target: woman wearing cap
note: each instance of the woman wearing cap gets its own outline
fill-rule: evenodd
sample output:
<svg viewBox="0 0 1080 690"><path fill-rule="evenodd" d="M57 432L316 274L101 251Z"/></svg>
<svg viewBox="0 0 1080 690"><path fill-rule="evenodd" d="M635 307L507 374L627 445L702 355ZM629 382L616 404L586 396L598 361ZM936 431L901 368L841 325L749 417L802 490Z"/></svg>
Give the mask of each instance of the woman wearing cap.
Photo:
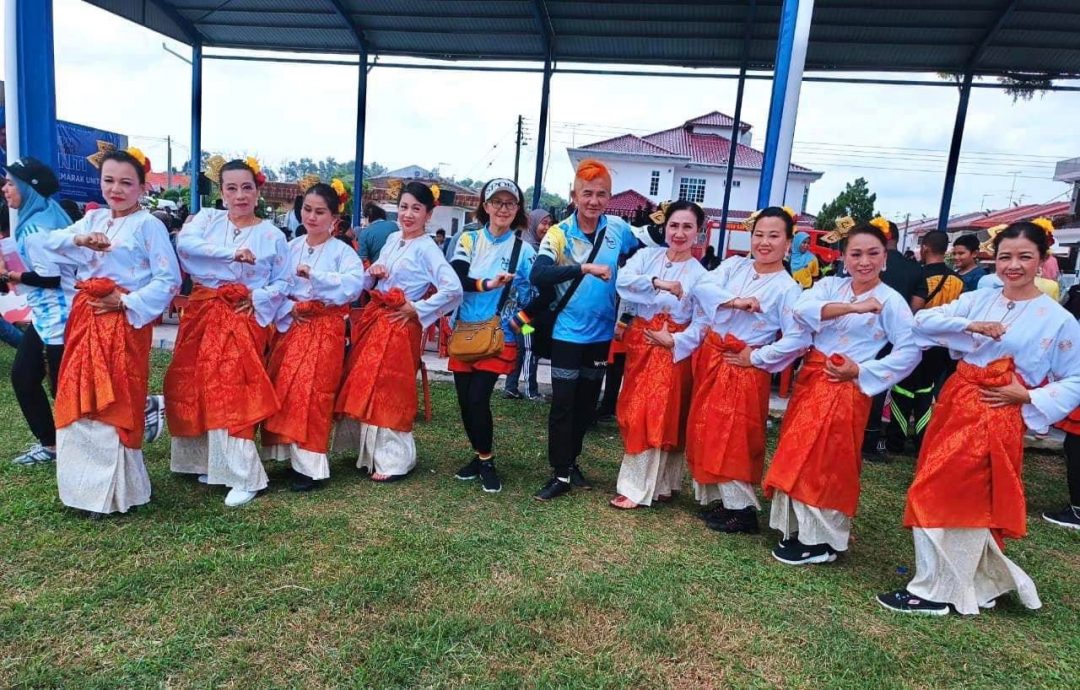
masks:
<svg viewBox="0 0 1080 690"><path fill-rule="evenodd" d="M343 243L331 241L335 215L344 203L342 195L330 185L318 183L308 188L302 199L301 210L302 222L308 233L290 242L287 262L288 288L276 320L278 335L269 358L269 373L282 408L263 424L262 441L267 458L290 461L294 476L293 491L307 491L317 487L319 482L329 477L328 447L333 423L334 402L341 380L345 354L345 320L349 305L361 292L364 269L358 255Z"/></svg>
<svg viewBox="0 0 1080 690"><path fill-rule="evenodd" d="M524 397L530 400L542 400L538 386L537 375L539 358L532 349L532 335L518 331L516 340L518 348L517 360L514 368L507 376L504 389L504 397L511 399L519 399ZM529 245L536 251L554 220L546 209L535 209L528 214L528 226L521 234L522 241ZM520 391L520 380L523 369L526 373L526 392L523 397ZM552 301L553 297L546 301Z"/></svg>
<svg viewBox="0 0 1080 690"><path fill-rule="evenodd" d="M139 151L112 151L101 156L101 190L109 208L93 211L69 228L42 234L40 245L51 262L76 267L80 281L65 333L65 350L59 374L55 418L57 430L57 483L63 504L90 513L91 517L127 510L150 501L151 488L141 452L145 419L144 408L148 385L153 322L164 312L179 289L179 267L165 227L139 205L149 164Z"/></svg>
<svg viewBox="0 0 1080 690"><path fill-rule="evenodd" d="M437 202L431 188L415 180L403 186L398 203L398 223L402 231L390 234L375 263L366 270L363 288L370 291L371 300L352 329L352 346L345 379L335 405L335 413L344 417L335 435L334 448L359 447L358 468L370 471L373 482L392 482L404 477L416 466L416 452L412 429L417 409L416 377L421 359L422 332L461 302L462 284L437 246L426 234L426 225Z"/></svg>
<svg viewBox="0 0 1080 690"><path fill-rule="evenodd" d="M498 317L505 344L498 353L468 363L451 356L448 369L453 372L463 424L472 448L472 457L455 475L462 480L480 478L485 492L496 493L502 488L493 460L493 427L490 399L499 375L510 375L519 357L514 338L521 324L529 320L524 311L532 301L534 293L529 277L535 257L535 248L515 236L515 230L523 229L528 221L524 211L522 193L513 181L501 178L488 181L481 190L482 203L476 212L477 221L484 225L478 230L462 233L451 262L464 290L463 301L457 315L457 322L482 322Z"/></svg>
<svg viewBox="0 0 1080 690"><path fill-rule="evenodd" d="M13 236L22 267L8 266L0 275L8 284L20 284L31 312L32 324L21 337L11 371L12 386L21 411L38 442L13 461L23 466L51 462L56 459L56 431L51 407L42 383L47 376L54 396L57 389L57 378L63 354L64 331L74 296L75 268L69 265L59 266L47 260L36 246L46 232L70 226L73 221L52 197L59 189L59 183L51 169L39 160L28 157L10 164L3 191L8 207L20 211Z"/></svg>
<svg viewBox="0 0 1080 690"><path fill-rule="evenodd" d="M626 373L616 412L625 450L617 484L617 495L609 503L620 510L651 506L653 501L668 502L681 489L686 424L691 392L691 369L689 360L675 361L672 336L684 331L692 319L695 303L689 296L695 285L707 272L692 254L692 248L706 216L700 206L688 201L676 201L664 209L665 247L641 249L630 258L619 272L616 285L623 309L635 315L622 335L626 353Z"/></svg>
<svg viewBox="0 0 1080 690"><path fill-rule="evenodd" d="M288 251L283 233L272 223L254 215L263 177L254 159L230 161L208 175L219 183L226 210L204 209L186 224L177 237L177 250L181 265L195 283L180 324L173 359L165 377L166 412L172 439L171 470L199 475L199 482L230 487L224 503L232 508L249 502L269 483L253 438L257 425L277 412L280 404L264 365L272 325L287 290L286 259Z"/></svg>
<svg viewBox="0 0 1080 690"><path fill-rule="evenodd" d="M945 384L927 429L907 499L904 524L913 530L917 573L906 588L877 597L882 605L897 612L944 616L952 609L970 616L993 607L998 596L1015 590L1022 605L1033 610L1042 607L1033 580L1003 553L1004 538L1022 538L1026 532L1027 514L1022 473L1025 427L1041 433L1067 416L1080 401L1080 331L1076 318L1035 286L1036 274L1050 247L1045 229L1033 222L1013 223L993 238L996 271L1005 287L968 292L947 305L920 311L915 317L914 338L920 347L945 346L960 360L955 374Z"/></svg>
<svg viewBox="0 0 1080 690"><path fill-rule="evenodd" d="M812 348L806 356L782 424L778 446L764 480L765 495L772 498L770 526L782 532L784 538L772 553L777 560L791 566L835 561L838 552L846 551L860 492L861 446L872 397L902 380L913 370L922 356L911 335L912 315L906 300L880 280L886 257L886 238L878 228L864 223L849 231L843 259L849 278L824 278L800 296L794 308L795 318L812 332ZM893 350L880 360L875 358L888 342Z"/></svg>
<svg viewBox="0 0 1080 690"><path fill-rule="evenodd" d="M731 257L697 283L691 295L699 306L692 327L674 337L676 358L682 360L694 353L694 390L687 429L687 457L697 499L705 508L699 514L710 528L723 533L758 533L760 504L755 492L763 473L771 375L789 366L810 344L810 333L795 320L793 310L803 288L784 271L783 260L791 243L795 217L787 208L768 207L752 215L746 223L750 231L751 257Z"/></svg>

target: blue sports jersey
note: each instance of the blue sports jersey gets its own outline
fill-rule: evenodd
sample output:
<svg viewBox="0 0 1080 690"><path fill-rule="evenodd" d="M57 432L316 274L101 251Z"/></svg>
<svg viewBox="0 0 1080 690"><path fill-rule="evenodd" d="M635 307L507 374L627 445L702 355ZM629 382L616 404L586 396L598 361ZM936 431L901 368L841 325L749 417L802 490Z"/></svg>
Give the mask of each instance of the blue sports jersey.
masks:
<svg viewBox="0 0 1080 690"><path fill-rule="evenodd" d="M507 342L514 343L515 334L509 323L516 312L531 302L535 291L529 280L536 253L532 246L523 242L519 254L516 267L511 268L509 264L513 252L515 233L508 232L497 238L493 237L486 226L479 230L462 232L451 261L464 261L469 264L468 277L475 280L491 279L501 272L514 273L509 295L501 315L501 322ZM495 313L504 288L482 292L466 292L456 318L461 321L483 321L491 318Z"/></svg>
<svg viewBox="0 0 1080 690"><path fill-rule="evenodd" d="M608 265L611 269L611 279L606 281L594 276L585 276L578 288L567 305L557 317L553 334L555 339L573 343L586 344L610 341L613 336L616 317L616 278L620 256L631 253L639 244L628 223L617 216L602 216L593 237L586 236L578 227L576 213L549 229L540 246L538 256L547 256L560 266L586 264L593 247L592 238L599 237L601 229L605 229L603 243L592 263ZM567 281L556 285L556 304L572 283Z"/></svg>

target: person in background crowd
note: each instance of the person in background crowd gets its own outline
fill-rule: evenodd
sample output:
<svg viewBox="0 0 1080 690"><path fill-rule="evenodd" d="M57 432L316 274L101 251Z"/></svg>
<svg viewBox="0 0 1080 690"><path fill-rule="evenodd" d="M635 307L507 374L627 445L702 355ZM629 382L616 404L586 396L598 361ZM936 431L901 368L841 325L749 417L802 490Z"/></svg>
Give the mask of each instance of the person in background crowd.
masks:
<svg viewBox="0 0 1080 690"><path fill-rule="evenodd" d="M399 231L398 225L394 222L386 219L386 212L379 206L372 201L364 206L364 217L367 223L358 240L360 257L366 267L370 266L378 257L388 237L393 233Z"/></svg>
<svg viewBox="0 0 1080 690"><path fill-rule="evenodd" d="M9 164L3 191L8 207L18 210L18 221L13 238L25 271L6 269L0 277L6 284L19 285L31 310L32 323L20 337L11 370L12 387L21 411L37 442L13 460L16 465L30 465L56 460L56 430L48 396L42 384L47 377L54 396L57 390L57 380L64 350L64 333L75 292L75 266L61 266L47 259L35 245L50 231L66 228L75 222L53 198L61 187L51 168L35 158L27 157Z"/></svg>
<svg viewBox="0 0 1080 690"><path fill-rule="evenodd" d="M792 243L790 263L789 264L791 276L804 290L812 287L815 280L821 276L821 270L816 256L810 249L810 235L805 232L797 232Z"/></svg>
<svg viewBox="0 0 1080 690"><path fill-rule="evenodd" d="M719 265L715 248L709 244L700 260L701 265L708 271L711 271Z"/></svg>
<svg viewBox="0 0 1080 690"><path fill-rule="evenodd" d="M611 174L605 165L587 158L578 165L571 197L577 209L570 217L550 228L542 243L531 276L532 282L540 289L555 287L558 303L555 308L551 357L553 396L549 418L548 457L554 475L534 496L539 500L550 500L571 491L572 486L591 489L578 464L585 434L593 419L615 326L615 280L620 258L633 252L639 244L627 223L603 214L611 195Z"/></svg>
<svg viewBox="0 0 1080 690"><path fill-rule="evenodd" d="M947 349L942 347L932 347L925 350L919 364L907 378L891 389L891 415L886 435L886 448L889 453L905 453L908 437L913 440L917 456L926 426L929 422L934 401L954 367ZM964 281L945 264L945 254L948 249L948 235L940 231L930 231L920 239L920 243L925 285L922 291L927 295L924 308L943 306L957 299L964 290Z"/></svg>
<svg viewBox="0 0 1080 690"><path fill-rule="evenodd" d="M515 367L507 376L504 388L504 397L510 399L522 399L519 382L522 372L526 372L526 392L524 397L530 400L544 400L539 391L537 376L539 357L532 349L532 333L526 334L519 329L515 333L518 351ZM521 240L532 247L538 252L540 244L552 223L552 218L549 212L543 209L534 209L528 215L528 225L521 235ZM554 300L549 289L546 294L539 295L537 299L549 303Z"/></svg>
<svg viewBox="0 0 1080 690"><path fill-rule="evenodd" d="M291 239L299 236L296 231L303 225L302 215L304 200L304 195L300 194L295 196L293 208L291 212L287 214L286 224L287 230L287 236Z"/></svg>
<svg viewBox="0 0 1080 690"><path fill-rule="evenodd" d="M17 349L22 339L23 335L21 330L0 315L0 341L5 343L12 347ZM0 239L6 238L10 236L10 218L9 209L5 202L0 205ZM9 287L8 282L4 280L0 276L0 294L7 294Z"/></svg>
<svg viewBox="0 0 1080 690"><path fill-rule="evenodd" d="M527 229L529 220L524 210L524 197L519 187L510 179L498 178L485 183L481 191L482 203L476 211L476 220L484 225L478 230L465 232L460 239L452 263L465 293L457 316L458 322L482 322L498 317L505 344L500 353L468 363L450 356L449 369L453 374L462 421L473 452L472 458L455 475L458 479L469 480L480 477L484 492L493 493L501 491L502 485L495 468L493 448L493 423L490 402L492 392L500 374L510 375L519 360L515 337L521 326L528 322L534 290L528 278L536 256L532 245L516 237L515 231Z"/></svg>
<svg viewBox="0 0 1080 690"><path fill-rule="evenodd" d="M860 492L860 449L872 397L907 376L916 367L921 354L911 335L912 317L910 303L881 280L886 258L886 238L879 228L869 224L859 224L848 233L844 256L847 278L824 278L799 297L794 309L796 319L812 332L812 348L805 358L783 421L778 445L763 483L766 496L772 498L770 526L784 534L781 543L771 551L775 559L790 566L831 562L847 549ZM892 343L890 354L877 358L885 343Z"/></svg>
<svg viewBox="0 0 1080 690"><path fill-rule="evenodd" d="M895 291L908 303L912 313L923 307L926 299L926 282L923 278L922 267L914 261L908 259L897 250L898 226L879 215L869 223L880 230L887 239L888 249L884 271L881 275L881 282ZM882 418L887 395L887 388L873 396L865 433L863 439L863 459L872 462L887 462L885 442L882 432ZM890 349L886 343L878 357L884 357Z"/></svg>
<svg viewBox="0 0 1080 690"><path fill-rule="evenodd" d="M82 218L84 214L77 202L71 199L63 199L58 202L61 207L71 219L72 222L76 222Z"/></svg>
<svg viewBox="0 0 1080 690"><path fill-rule="evenodd" d="M61 502L96 518L149 502L152 490L142 454L153 322L166 310L180 285L179 267L165 227L139 205L150 162L137 150L106 152L101 159L101 190L109 209L96 210L68 228L40 234L37 244L51 263L76 267L80 280L65 332L65 349L58 380L55 417L57 432L57 483Z"/></svg>
<svg viewBox="0 0 1080 690"><path fill-rule="evenodd" d="M977 289L980 279L986 275L986 270L978 264L978 255L980 243L976 235L972 234L966 234L957 238L953 243L952 254L955 270L964 283L964 291L968 292Z"/></svg>
<svg viewBox="0 0 1080 690"><path fill-rule="evenodd" d="M427 185L414 181L404 185L398 204L398 219L402 230L389 236L376 261L366 271L363 288L370 291L371 299L352 328L352 348L347 365L347 372L335 405L335 413L342 417L334 440L334 448L358 447L357 467L369 471L371 480L380 483L397 481L407 476L416 467L417 457L412 431L417 409L416 375L420 365L422 332L462 302L462 287L456 274L424 230L435 206L435 196Z"/></svg>
<svg viewBox="0 0 1080 690"><path fill-rule="evenodd" d="M1001 551L1004 538L1021 538L1026 534L1027 515L1022 472L1025 427L1041 434L1080 405L1080 332L1076 318L1035 287L1034 279L1049 249L1047 232L1035 223L1024 222L1011 224L992 238L996 270L1005 287L968 292L950 304L916 314L913 337L920 347L945 346L959 359L956 373L945 385L928 428L907 499L903 525L912 529L917 572L906 588L877 596L878 603L896 612L941 616L953 609L966 616L994 607L999 596L1015 590L1022 605L1033 610L1042 606L1033 580Z"/></svg>
<svg viewBox="0 0 1080 690"><path fill-rule="evenodd" d="M438 248L445 253L446 245L446 233L445 229L438 228L434 234L433 240Z"/></svg>
<svg viewBox="0 0 1080 690"><path fill-rule="evenodd" d="M279 411L279 401L264 365L272 325L287 292L286 259L289 253L284 236L271 221L258 218L254 212L264 178L255 159L229 161L217 173L228 210L203 209L180 232L176 246L181 264L195 284L180 323L173 358L165 377L166 412L172 439L171 471L197 475L201 483L230 487L224 503L233 508L249 503L269 482L254 440L257 425Z"/></svg>
<svg viewBox="0 0 1080 690"><path fill-rule="evenodd" d="M1058 526L1075 530L1080 530L1080 409L1076 409L1058 425L1066 434L1064 442L1064 452L1066 464L1066 475L1069 498L1068 504L1056 511L1044 511L1042 515L1043 519Z"/></svg>
<svg viewBox="0 0 1080 690"><path fill-rule="evenodd" d="M618 401L617 417L625 450L617 484L617 494L609 504L618 509L633 509L671 500L681 489L683 474L686 419L689 412L692 379L691 364L688 358L678 362L673 337L685 331L693 316L696 302L688 296L706 271L692 255L692 247L705 220L704 211L691 201L675 201L664 212L666 247L642 249L633 255L619 271L616 284L624 309L634 316L621 335L625 345L627 366L626 385Z"/></svg>
<svg viewBox="0 0 1080 690"><path fill-rule="evenodd" d="M781 207L769 207L751 215L747 222L750 231L751 257L731 257L697 283L691 295L698 305L691 328L673 337L676 359L689 361L693 355L694 389L687 426L687 456L697 501L705 508L698 513L709 528L724 533L757 533L760 529L758 515L760 505L754 489L761 481L764 465L771 376L791 365L809 346L811 333L794 318L793 309L803 290L784 269L783 260L791 245L795 222L793 213Z"/></svg>
<svg viewBox="0 0 1080 690"><path fill-rule="evenodd" d="M285 275L288 286L275 320L279 335L271 351L268 370L282 408L263 423L262 442L266 459L289 460L293 474L292 491L309 491L329 477L330 469L327 455L333 423L333 410L345 360L345 321L349 305L361 292L364 269L356 253L343 243L330 241L336 214L343 202L331 185L317 183L308 188L301 205L302 221L308 232L289 243Z"/></svg>

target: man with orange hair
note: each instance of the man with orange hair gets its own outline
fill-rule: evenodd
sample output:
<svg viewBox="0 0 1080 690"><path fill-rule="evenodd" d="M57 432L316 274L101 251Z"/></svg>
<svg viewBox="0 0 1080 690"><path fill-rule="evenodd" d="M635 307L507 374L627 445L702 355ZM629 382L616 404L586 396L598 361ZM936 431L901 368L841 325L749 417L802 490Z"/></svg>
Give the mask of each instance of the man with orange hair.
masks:
<svg viewBox="0 0 1080 690"><path fill-rule="evenodd" d="M549 229L540 246L531 275L532 282L539 288L555 288L555 298L549 318L552 324L551 369L553 395L549 419L549 459L554 475L535 496L539 500L550 500L569 492L573 486L591 488L577 464L585 433L591 421L599 396L616 319L616 299L615 278L620 257L632 253L640 244L622 218L603 215L611 196L612 183L610 171L599 161L588 159L578 165L571 197L576 210L572 215Z"/></svg>

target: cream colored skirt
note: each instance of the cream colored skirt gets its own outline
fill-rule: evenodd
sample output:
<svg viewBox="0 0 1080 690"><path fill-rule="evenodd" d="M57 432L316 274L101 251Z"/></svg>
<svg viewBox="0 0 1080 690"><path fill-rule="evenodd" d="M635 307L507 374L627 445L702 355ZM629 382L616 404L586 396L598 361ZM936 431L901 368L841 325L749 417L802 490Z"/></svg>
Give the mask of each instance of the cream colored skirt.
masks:
<svg viewBox="0 0 1080 690"><path fill-rule="evenodd" d="M649 449L641 453L624 455L617 483L617 493L639 505L649 506L659 496L666 496L681 490L685 463L683 452L671 452L658 449Z"/></svg>
<svg viewBox="0 0 1080 690"><path fill-rule="evenodd" d="M148 503L151 497L151 483L144 463L142 450L126 448L121 442L115 427L98 421L81 419L68 426L57 430L57 452L56 467L59 496L64 505L74 508L99 513L127 512L131 507Z"/></svg>
<svg viewBox="0 0 1080 690"><path fill-rule="evenodd" d="M257 447L253 440L231 437L225 429L214 429L199 437L172 438L170 467L173 472L197 474L207 474L209 485L221 485L245 491L256 492L265 489L268 484L268 478L259 455Z"/></svg>
<svg viewBox="0 0 1080 690"><path fill-rule="evenodd" d="M402 475L409 473L417 464L416 448L412 432L402 432L370 425L345 417L336 423L332 448L332 452L347 451L358 451L357 469L366 469L373 474Z"/></svg>
<svg viewBox="0 0 1080 690"><path fill-rule="evenodd" d="M714 484L701 484L693 482L695 498L701 505L706 506L716 501L720 501L724 507L730 510L741 510L750 506L760 511L761 507L753 485L747 482L733 481Z"/></svg>
<svg viewBox="0 0 1080 690"><path fill-rule="evenodd" d="M825 543L837 551L847 551L852 521L848 516L838 510L813 507L791 498L784 492L776 490L772 499L769 526L783 533L785 540L797 536L801 543L808 546Z"/></svg>

